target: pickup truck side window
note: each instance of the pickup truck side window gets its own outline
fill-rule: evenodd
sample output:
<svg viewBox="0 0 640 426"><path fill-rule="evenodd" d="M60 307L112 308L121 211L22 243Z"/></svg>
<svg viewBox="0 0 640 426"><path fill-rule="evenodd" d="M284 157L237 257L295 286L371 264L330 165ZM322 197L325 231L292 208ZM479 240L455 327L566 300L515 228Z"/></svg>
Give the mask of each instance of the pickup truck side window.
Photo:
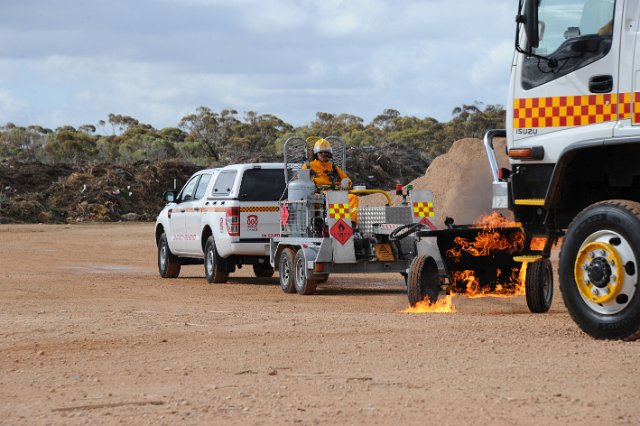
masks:
<svg viewBox="0 0 640 426"><path fill-rule="evenodd" d="M206 191L207 188L211 179L211 174L203 174L197 186L195 193L194 199L196 200L200 199L205 195Z"/></svg>
<svg viewBox="0 0 640 426"><path fill-rule="evenodd" d="M283 169L250 169L245 172L243 178L239 194L240 201L277 201L283 196L286 186Z"/></svg>
<svg viewBox="0 0 640 426"><path fill-rule="evenodd" d="M233 186L236 178L237 172L235 171L222 171L218 176L213 188L211 196L227 195L233 190Z"/></svg>
<svg viewBox="0 0 640 426"><path fill-rule="evenodd" d="M177 202L182 202L189 201L193 199L196 187L201 175L197 175L192 177L183 188L178 198Z"/></svg>
<svg viewBox="0 0 640 426"><path fill-rule="evenodd" d="M541 56L548 57L552 61L531 57L524 58L522 81L523 89L528 90L563 76L603 58L610 51L612 40L614 9L614 0L540 0L538 13L540 41L538 48L533 49L533 53Z"/></svg>

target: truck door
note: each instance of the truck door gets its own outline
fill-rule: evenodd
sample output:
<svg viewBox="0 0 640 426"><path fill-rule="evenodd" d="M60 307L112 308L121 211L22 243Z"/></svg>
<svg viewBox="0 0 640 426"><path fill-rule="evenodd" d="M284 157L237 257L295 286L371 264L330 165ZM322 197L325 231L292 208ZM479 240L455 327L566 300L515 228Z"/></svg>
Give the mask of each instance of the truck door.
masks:
<svg viewBox="0 0 640 426"><path fill-rule="evenodd" d="M203 209L206 198L206 192L212 177L211 173L203 173L201 176L194 193L193 199L185 203L186 214L185 217L185 234L187 237L185 241L185 252L189 254L203 256L203 251L201 238L204 213Z"/></svg>
<svg viewBox="0 0 640 426"><path fill-rule="evenodd" d="M542 146L545 151L541 163L555 163L563 150L574 143L589 141L601 141L612 136L618 118L619 102L619 81L618 66L621 38L622 1L606 0L540 0L538 10L540 34L540 45L532 50L536 56L517 55L509 107L513 112L513 120L507 125L512 137L513 147L526 146Z"/></svg>
<svg viewBox="0 0 640 426"><path fill-rule="evenodd" d="M198 182L200 179L200 175L195 175L186 184L181 191L176 201L176 205L173 209L170 217L171 235L170 237L173 242L172 247L176 252L181 254L186 252L188 236L186 232L186 219L189 209L192 208L191 204Z"/></svg>
<svg viewBox="0 0 640 426"><path fill-rule="evenodd" d="M619 108L619 123L614 132L614 136L618 137L631 136L637 136L640 124L640 35L636 27L640 19L640 3L636 1L626 1L624 10L621 31L620 56L620 67L618 76L620 97L623 101Z"/></svg>

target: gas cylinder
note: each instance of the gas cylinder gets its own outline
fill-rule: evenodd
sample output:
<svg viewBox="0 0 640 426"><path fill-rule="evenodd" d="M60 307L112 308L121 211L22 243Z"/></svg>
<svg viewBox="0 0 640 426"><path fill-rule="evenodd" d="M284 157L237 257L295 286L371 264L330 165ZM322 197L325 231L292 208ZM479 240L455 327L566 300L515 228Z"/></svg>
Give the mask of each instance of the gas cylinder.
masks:
<svg viewBox="0 0 640 426"><path fill-rule="evenodd" d="M315 185L311 179L309 169L300 169L297 173L297 178L293 180L289 183L288 190L288 200L293 201L306 200L309 196L313 195L316 189Z"/></svg>

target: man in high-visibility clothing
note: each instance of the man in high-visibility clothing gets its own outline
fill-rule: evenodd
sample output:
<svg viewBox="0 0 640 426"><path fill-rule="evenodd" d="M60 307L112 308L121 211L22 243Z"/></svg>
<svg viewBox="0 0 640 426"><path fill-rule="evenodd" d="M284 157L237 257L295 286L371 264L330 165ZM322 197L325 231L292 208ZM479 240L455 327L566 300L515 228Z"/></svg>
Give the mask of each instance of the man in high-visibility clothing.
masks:
<svg viewBox="0 0 640 426"><path fill-rule="evenodd" d="M313 153L314 159L309 163L311 171L311 176L317 188L323 190L349 190L352 186L352 182L348 177L344 171L330 161L332 157L332 148L330 143L326 140L322 138L318 138L315 142L313 149ZM358 202L358 197L353 194L348 194L350 209L350 216L353 223L357 222ZM301 168L307 168L305 163Z"/></svg>

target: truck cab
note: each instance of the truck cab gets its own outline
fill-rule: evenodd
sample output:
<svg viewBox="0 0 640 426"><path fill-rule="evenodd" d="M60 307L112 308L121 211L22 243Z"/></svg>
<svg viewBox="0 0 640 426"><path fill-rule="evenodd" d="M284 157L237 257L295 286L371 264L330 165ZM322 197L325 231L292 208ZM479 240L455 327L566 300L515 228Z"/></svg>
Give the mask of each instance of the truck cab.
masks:
<svg viewBox="0 0 640 426"><path fill-rule="evenodd" d="M640 258L640 103L640 2L629 0L521 0L517 18L516 47L513 59L507 111L506 129L491 131L484 137L493 177L493 208L509 208L522 224L526 235L524 256L532 262L548 259L553 245L564 235L559 274L563 298L570 313L583 330L597 338L640 338L640 291L636 291L638 262ZM498 169L492 139L499 136L506 137L511 169Z"/></svg>

